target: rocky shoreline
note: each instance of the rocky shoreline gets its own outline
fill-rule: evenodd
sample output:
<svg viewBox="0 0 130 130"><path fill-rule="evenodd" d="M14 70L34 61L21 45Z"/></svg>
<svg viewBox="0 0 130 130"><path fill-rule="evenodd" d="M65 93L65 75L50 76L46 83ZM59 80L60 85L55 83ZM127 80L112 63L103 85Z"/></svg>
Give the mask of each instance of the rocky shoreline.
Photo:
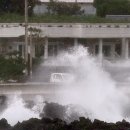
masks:
<svg viewBox="0 0 130 130"><path fill-rule="evenodd" d="M45 118L40 119L32 118L26 121L20 122L22 123L18 122L15 126L11 126L10 123L9 125L6 119L1 119L0 122L0 130L130 130L130 123L124 120L114 123L109 123L95 119L96 120L92 121L89 119L83 118L85 117L80 117L79 120L76 120L68 124L64 121L60 119L56 118L55 119Z"/></svg>

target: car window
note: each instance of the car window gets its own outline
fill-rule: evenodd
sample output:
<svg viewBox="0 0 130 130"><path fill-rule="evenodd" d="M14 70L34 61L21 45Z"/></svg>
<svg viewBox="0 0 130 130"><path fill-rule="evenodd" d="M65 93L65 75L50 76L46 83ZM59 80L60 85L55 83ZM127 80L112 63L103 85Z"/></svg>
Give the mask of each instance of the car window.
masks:
<svg viewBox="0 0 130 130"><path fill-rule="evenodd" d="M55 77L55 79L62 80L62 78L61 74L56 74Z"/></svg>

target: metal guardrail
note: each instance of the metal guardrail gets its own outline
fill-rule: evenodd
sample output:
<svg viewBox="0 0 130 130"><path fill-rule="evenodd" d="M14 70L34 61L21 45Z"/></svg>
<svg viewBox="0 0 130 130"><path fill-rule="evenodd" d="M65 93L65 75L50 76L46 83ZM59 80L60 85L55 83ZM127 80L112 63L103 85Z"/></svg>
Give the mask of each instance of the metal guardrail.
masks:
<svg viewBox="0 0 130 130"><path fill-rule="evenodd" d="M1 82L0 87L4 86L2 87L6 86L4 87L9 86L47 86L45 85L54 86L60 86L64 84L60 83L56 83L44 82L28 82L26 83L2 83ZM116 84L117 86L120 85L118 86L125 85L130 85L130 83L125 82L121 82Z"/></svg>
<svg viewBox="0 0 130 130"><path fill-rule="evenodd" d="M102 23L98 24L98 23L93 24L92 22L92 24L88 23L90 24L86 23L29 23L29 26L44 27L51 27L49 28L54 27L60 27L58 28L65 27L73 28L71 27L76 28L130 28L130 24L122 23ZM18 27L23 27L26 25L23 23L0 23L0 27L3 28Z"/></svg>
<svg viewBox="0 0 130 130"><path fill-rule="evenodd" d="M64 93L65 91L66 95L69 91L69 88L67 87L65 87L61 84L44 83L39 83L40 82L36 83L12 83L0 84L0 95L15 95L13 94L20 95L25 95L25 94L29 95L29 94L33 95L37 95L41 94L45 96L60 94ZM128 83L118 83L115 85L121 89L125 90L130 90L129 87L130 84ZM125 91L127 92L129 91Z"/></svg>
<svg viewBox="0 0 130 130"><path fill-rule="evenodd" d="M47 95L59 93L60 93L64 92L58 88L63 88L61 83L60 85L58 82L58 84L43 82L45 83L41 82L43 83L38 82L34 83L29 83L29 82L27 83L6 83L0 84L0 95L12 95L17 94L15 95L19 94L17 95L21 94L19 95L23 94L21 95L26 94L31 94L35 95L39 94L38 95L40 94Z"/></svg>
<svg viewBox="0 0 130 130"><path fill-rule="evenodd" d="M0 87L9 86L47 86L45 85L53 86L57 86L61 85L59 86L63 85L61 83L57 83L43 82L29 82L25 83L0 83Z"/></svg>

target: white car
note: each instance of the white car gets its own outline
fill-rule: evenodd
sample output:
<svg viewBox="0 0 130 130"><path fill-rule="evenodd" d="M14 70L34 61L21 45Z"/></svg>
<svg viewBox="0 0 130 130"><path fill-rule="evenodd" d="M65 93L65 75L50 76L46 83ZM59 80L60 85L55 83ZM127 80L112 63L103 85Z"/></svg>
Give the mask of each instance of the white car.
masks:
<svg viewBox="0 0 130 130"><path fill-rule="evenodd" d="M62 82L66 83L71 82L74 78L71 74L67 73L52 73L51 75L50 82L55 83L64 83Z"/></svg>

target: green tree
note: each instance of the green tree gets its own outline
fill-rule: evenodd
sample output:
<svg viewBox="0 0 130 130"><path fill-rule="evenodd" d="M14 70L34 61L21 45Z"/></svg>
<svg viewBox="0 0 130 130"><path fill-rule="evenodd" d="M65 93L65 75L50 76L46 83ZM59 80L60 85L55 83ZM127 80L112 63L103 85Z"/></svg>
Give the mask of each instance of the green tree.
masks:
<svg viewBox="0 0 130 130"><path fill-rule="evenodd" d="M25 69L25 65L24 60L19 54L18 52L14 52L10 53L8 55L4 56L1 55L0 58L0 79L5 80L5 81L11 78L11 79L15 79L22 75L23 75L23 70Z"/></svg>
<svg viewBox="0 0 130 130"><path fill-rule="evenodd" d="M95 0L94 3L95 8L96 6L97 11L97 15L103 17L107 14L114 15L130 15L130 1L128 0Z"/></svg>
<svg viewBox="0 0 130 130"><path fill-rule="evenodd" d="M81 12L81 6L80 8L79 4L75 3L70 3L72 4L65 2L59 2L51 0L50 1L48 4L48 12L53 13L51 14L65 15L74 15L81 14L85 11L82 10Z"/></svg>
<svg viewBox="0 0 130 130"><path fill-rule="evenodd" d="M0 0L0 11L3 12L20 13L18 14L24 15L24 7L25 5L24 0ZM28 7L29 15L32 15L33 11L33 9L36 3L40 1L38 0L28 0L28 5L29 9Z"/></svg>
<svg viewBox="0 0 130 130"><path fill-rule="evenodd" d="M4 12L8 12L7 11L9 8L10 4L10 0L0 0L0 13Z"/></svg>
<svg viewBox="0 0 130 130"><path fill-rule="evenodd" d="M93 3L97 10L97 15L99 16L103 16L101 17L105 16L106 12L106 6L107 0L94 0L94 3Z"/></svg>
<svg viewBox="0 0 130 130"><path fill-rule="evenodd" d="M93 2L94 6L98 7L96 6L98 6L108 1L106 0L94 0L94 4Z"/></svg>

